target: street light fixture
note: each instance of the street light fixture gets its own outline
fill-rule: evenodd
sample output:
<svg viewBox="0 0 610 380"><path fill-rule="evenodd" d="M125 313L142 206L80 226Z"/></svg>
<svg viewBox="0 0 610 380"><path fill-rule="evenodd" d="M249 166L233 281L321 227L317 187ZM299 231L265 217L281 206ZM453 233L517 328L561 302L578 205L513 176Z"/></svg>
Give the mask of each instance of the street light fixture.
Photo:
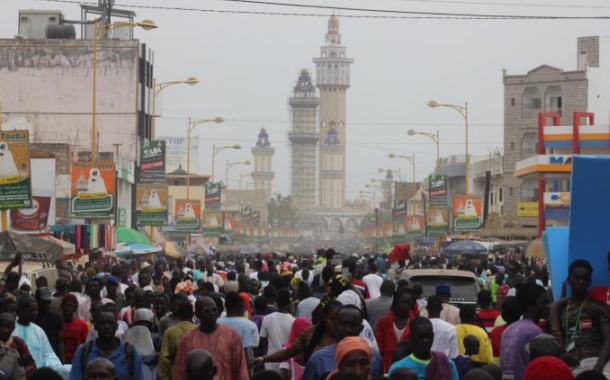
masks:
<svg viewBox="0 0 610 380"><path fill-rule="evenodd" d="M213 184L214 180L215 166L215 157L217 153L223 150L227 149L231 149L240 150L242 147L238 144L215 147L217 146L213 143L212 165L211 181Z"/></svg>
<svg viewBox="0 0 610 380"><path fill-rule="evenodd" d="M160 83L156 83L156 77L153 81L153 88L152 111L151 139L155 140L154 139L156 136L156 98L159 92L160 92L167 87L173 85L182 84L186 84L190 86L193 86L199 83L198 79L194 77L190 77L185 80L179 81L172 81Z"/></svg>
<svg viewBox="0 0 610 380"><path fill-rule="evenodd" d="M216 123L220 123L224 122L224 119L220 117L217 117L213 119L203 119L193 120L190 118L188 119L187 140L187 172L186 176L187 196L187 201L191 200L190 199L190 148L191 134L194 129L198 126L204 123L210 123L208 122Z"/></svg>
<svg viewBox="0 0 610 380"><path fill-rule="evenodd" d="M94 22L93 51L93 65L92 102L92 107L91 150L91 161L95 161L97 154L97 132L96 128L97 110L97 52L99 43L111 30L122 27L140 27L145 30L157 29L157 25L151 20L147 19L140 22L122 22L107 26L103 24L100 32L99 23L100 19L98 17Z"/></svg>
<svg viewBox="0 0 610 380"><path fill-rule="evenodd" d="M392 159L397 158L399 158L404 159L411 163L413 171L413 177L412 175L413 180L412 180L414 184L416 182L416 178L415 161L415 154L413 154L409 156L401 155L397 155L393 153L391 153L387 156Z"/></svg>
<svg viewBox="0 0 610 380"><path fill-rule="evenodd" d="M470 193L469 192L469 173L470 169L469 167L470 163L469 152L469 129L468 106L468 102L466 102L464 106L451 104L445 104L439 103L435 101L429 101L427 104L430 108L445 107L453 109L459 113L464 117L465 121L465 132L466 136L465 143L465 167L465 186L466 194Z"/></svg>
<svg viewBox="0 0 610 380"><path fill-rule="evenodd" d="M229 198L229 193L228 189L229 185L229 169L235 165L249 165L252 163L248 160L244 161L239 161L229 162L227 159L226 164L226 182L225 187L226 191L225 196L225 208L224 206L225 212L226 212L228 208Z"/></svg>
<svg viewBox="0 0 610 380"><path fill-rule="evenodd" d="M418 132L412 129L411 129L407 131L408 136L422 135L427 137L431 139L435 142L437 150L436 167L436 175L440 175L441 171L440 164L440 134L437 130L436 134L432 133L422 132Z"/></svg>

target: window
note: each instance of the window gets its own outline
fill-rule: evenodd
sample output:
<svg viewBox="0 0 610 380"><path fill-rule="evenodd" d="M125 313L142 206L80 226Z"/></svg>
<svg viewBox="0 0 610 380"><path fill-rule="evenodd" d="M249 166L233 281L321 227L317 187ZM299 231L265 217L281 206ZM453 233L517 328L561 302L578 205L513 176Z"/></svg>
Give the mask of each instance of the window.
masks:
<svg viewBox="0 0 610 380"><path fill-rule="evenodd" d="M533 109L542 109L542 98L533 98L532 101Z"/></svg>
<svg viewBox="0 0 610 380"><path fill-rule="evenodd" d="M514 151L514 142L511 142L510 145L510 150L513 151Z"/></svg>
<svg viewBox="0 0 610 380"><path fill-rule="evenodd" d="M504 201L502 200L503 194L503 188L499 188L499 202L500 202Z"/></svg>
<svg viewBox="0 0 610 380"><path fill-rule="evenodd" d="M513 188L511 188L513 187L509 188L509 196L513 196Z"/></svg>
<svg viewBox="0 0 610 380"><path fill-rule="evenodd" d="M515 106L515 98L511 98L511 102L510 100L511 106Z"/></svg>

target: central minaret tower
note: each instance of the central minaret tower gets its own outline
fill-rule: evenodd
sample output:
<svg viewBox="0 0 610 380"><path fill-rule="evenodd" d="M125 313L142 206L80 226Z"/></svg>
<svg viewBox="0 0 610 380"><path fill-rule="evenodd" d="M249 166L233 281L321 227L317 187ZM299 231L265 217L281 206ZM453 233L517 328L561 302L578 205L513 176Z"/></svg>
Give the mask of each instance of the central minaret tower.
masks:
<svg viewBox="0 0 610 380"><path fill-rule="evenodd" d="M316 65L316 85L319 90L320 97L319 126L319 206L324 209L343 207L345 202L346 180L346 92L350 85L350 66L354 59L346 58L346 48L341 45L341 35L339 31L339 19L333 14L329 19L325 46L321 47L321 56L312 60Z"/></svg>

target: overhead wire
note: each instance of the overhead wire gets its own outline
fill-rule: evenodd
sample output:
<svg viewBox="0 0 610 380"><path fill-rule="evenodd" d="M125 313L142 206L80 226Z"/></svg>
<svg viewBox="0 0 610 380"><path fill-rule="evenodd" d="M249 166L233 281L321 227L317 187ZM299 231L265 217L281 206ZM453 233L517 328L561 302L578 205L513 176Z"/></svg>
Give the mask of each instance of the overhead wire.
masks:
<svg viewBox="0 0 610 380"><path fill-rule="evenodd" d="M468 20L608 20L610 16L564 16L542 15L503 15L485 14L441 12L407 11L399 10L358 8L329 6L306 4L295 4L249 0L218 0L220 1L259 5L306 8L311 9L319 9L337 11L383 13L381 15L341 14L341 18L386 19L445 19ZM190 7L164 6L132 4L121 4L121 7L164 10L196 12L213 13L236 14L266 15L277 16L322 17L328 17L328 13L308 13L264 11L227 10L194 8ZM62 3L90 5L97 5L97 3L74 0L32 0L41 2Z"/></svg>

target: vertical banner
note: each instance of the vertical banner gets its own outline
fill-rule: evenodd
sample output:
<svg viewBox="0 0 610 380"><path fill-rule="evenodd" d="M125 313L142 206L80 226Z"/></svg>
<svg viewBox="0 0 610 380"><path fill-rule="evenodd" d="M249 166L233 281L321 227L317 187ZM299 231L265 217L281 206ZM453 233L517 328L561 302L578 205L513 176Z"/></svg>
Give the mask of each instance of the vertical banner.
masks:
<svg viewBox="0 0 610 380"><path fill-rule="evenodd" d="M74 218L95 218L108 219L113 217L113 213L114 203L116 167L114 161L73 161L71 172L71 192L72 196L71 209L71 216Z"/></svg>
<svg viewBox="0 0 610 380"><path fill-rule="evenodd" d="M406 230L406 239L422 239L425 235L425 220L424 216L418 215L408 215L404 220L404 226Z"/></svg>
<svg viewBox="0 0 610 380"><path fill-rule="evenodd" d="M448 230L448 226L449 216L448 209L446 205L437 205L431 204L427 207L426 214L426 220L428 235L431 236L443 236L447 235Z"/></svg>
<svg viewBox="0 0 610 380"><path fill-rule="evenodd" d="M207 182L205 185L205 210L221 210L221 186L222 186L220 182L212 183L214 182Z"/></svg>
<svg viewBox="0 0 610 380"><path fill-rule="evenodd" d="M252 210L250 222L252 225L259 226L260 224L260 211Z"/></svg>
<svg viewBox="0 0 610 380"><path fill-rule="evenodd" d="M157 226L166 224L168 215L168 186L165 179L165 141L155 140L151 141L142 139L140 153L140 174L136 192L136 222L138 226Z"/></svg>
<svg viewBox="0 0 610 380"><path fill-rule="evenodd" d="M430 204L447 204L447 175L429 175L429 194Z"/></svg>
<svg viewBox="0 0 610 380"><path fill-rule="evenodd" d="M217 210L205 210L203 213L203 232L204 236L220 236L222 233L224 221L223 218L223 211Z"/></svg>
<svg viewBox="0 0 610 380"><path fill-rule="evenodd" d="M15 209L11 209L10 214L10 226L11 230L21 233L39 233L50 225L54 225L56 221L56 193L55 189L56 175L56 158L35 158L31 160L32 198L32 206L27 208Z"/></svg>
<svg viewBox="0 0 610 380"><path fill-rule="evenodd" d="M0 210L12 209L27 208L32 206L31 163L30 165L29 134L27 130L13 130L11 131L2 131L0 135Z"/></svg>
<svg viewBox="0 0 610 380"><path fill-rule="evenodd" d="M223 230L223 234L229 238L233 238L235 235L237 217L240 213L236 211L228 211L224 213Z"/></svg>
<svg viewBox="0 0 610 380"><path fill-rule="evenodd" d="M250 224L252 215L252 210L250 207L246 206L243 206L241 212L241 223L242 225L246 225Z"/></svg>
<svg viewBox="0 0 610 380"><path fill-rule="evenodd" d="M454 232L468 232L479 231L482 223L481 202L481 196L473 194L455 194L454 197L453 207L454 223Z"/></svg>
<svg viewBox="0 0 610 380"><path fill-rule="evenodd" d="M394 203L394 207L392 211L392 220L395 221L404 221L405 218L407 213L407 201L405 200L395 200Z"/></svg>
<svg viewBox="0 0 610 380"><path fill-rule="evenodd" d="M176 199L175 202L175 228L180 231L197 232L200 226L201 208L201 202L197 200Z"/></svg>

